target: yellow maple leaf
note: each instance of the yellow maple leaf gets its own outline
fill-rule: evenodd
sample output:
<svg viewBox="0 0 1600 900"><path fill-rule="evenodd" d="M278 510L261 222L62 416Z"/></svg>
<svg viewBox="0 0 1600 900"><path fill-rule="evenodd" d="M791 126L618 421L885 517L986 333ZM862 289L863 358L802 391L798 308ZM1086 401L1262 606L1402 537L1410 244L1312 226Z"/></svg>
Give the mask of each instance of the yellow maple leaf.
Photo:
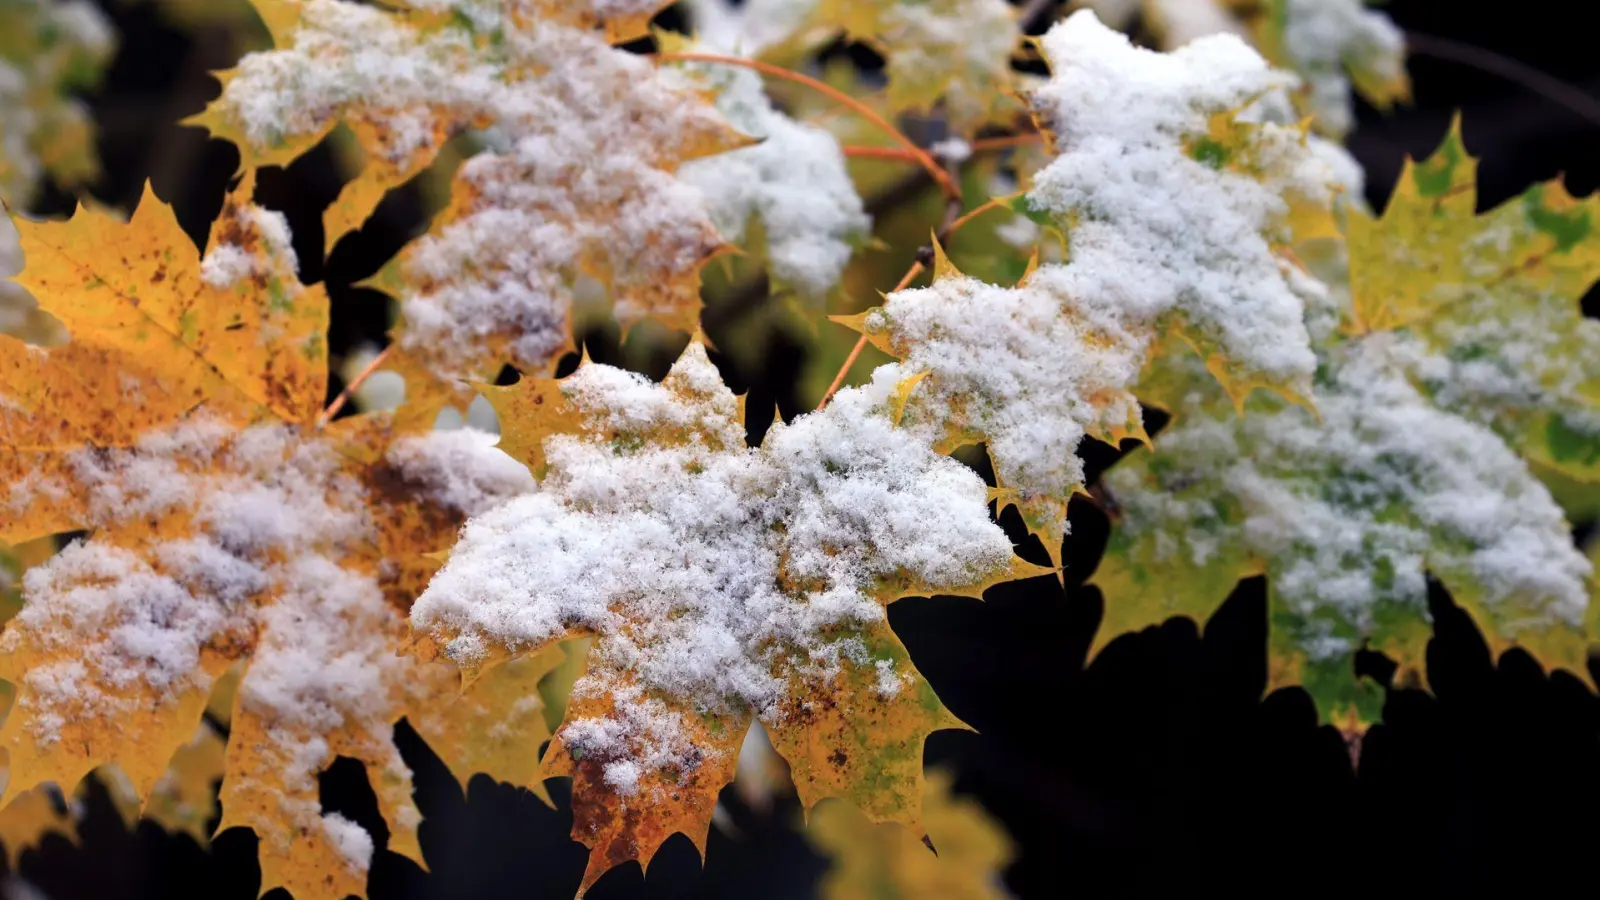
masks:
<svg viewBox="0 0 1600 900"><path fill-rule="evenodd" d="M203 847L209 841L210 835L206 827L217 811L217 782L224 778L226 740L210 725L203 722L192 740L174 754L167 772L153 787L151 797L144 805L144 814L167 830L187 834Z"/></svg>
<svg viewBox="0 0 1600 900"><path fill-rule="evenodd" d="M75 841L77 835L76 823L49 787L39 787L24 793L0 811L0 844L4 844L9 870L16 871L23 851L36 845L46 834L58 834Z"/></svg>
<svg viewBox="0 0 1600 900"><path fill-rule="evenodd" d="M224 94L196 121L243 147L247 166L281 163L299 154L344 122L368 160L328 210L328 242L365 219L384 192L434 162L448 137L466 128L492 125L508 139L472 157L455 176L449 205L430 230L373 280L399 300L404 321L389 367L407 377L406 420L430 424L441 406L471 400L465 381L492 379L505 361L531 372L548 370L572 345L570 310L573 293L586 278L606 290L624 327L648 317L691 331L698 320L698 268L723 244L706 213L671 176L679 163L747 144L698 93L660 76L648 60L611 48L605 40L634 37L649 16L636 5L542 2L463 8L448 16L435 7L383 9L341 0L281 0L257 5L274 18L275 51L247 56L224 78Z"/></svg>
<svg viewBox="0 0 1600 900"><path fill-rule="evenodd" d="M1331 174L1312 158L1304 128L1240 120L1247 103L1284 80L1249 52L1225 55L1229 89L1214 93L1214 61L1205 40L1167 55L1135 47L1084 10L1052 30L1042 43L1055 74L1029 101L1056 158L1036 174L1034 188L1005 205L1067 236L1071 251L1064 261L1035 266L1012 288L961 276L937 250L932 286L894 292L880 308L840 320L914 371L929 371L928 386L911 397L906 417L935 429L940 450L983 441L992 460L1003 503L1014 503L1054 560L1059 560L1070 496L1085 489L1077 448L1084 436L1103 440L1146 439L1136 395L1159 400L1149 375L1163 356L1192 347L1237 408L1259 387L1305 403L1315 366L1290 247L1338 237L1331 213ZM1131 127L1125 111L1133 105L1147 110ZM1085 89L1083 84L1117 84L1115 93Z"/></svg>
<svg viewBox="0 0 1600 900"><path fill-rule="evenodd" d="M904 0L821 0L816 20L843 28L850 38L869 43L886 56L889 82L887 96L891 112L926 111L941 103L947 120L958 134L970 135L986 124L1006 122L1022 110L1014 94L1014 76L1010 62L1024 40L1014 7L1000 0L932 0L923 3Z"/></svg>
<svg viewBox="0 0 1600 900"><path fill-rule="evenodd" d="M1574 199L1558 180L1540 184L1477 216L1476 163L1463 146L1458 119L1434 154L1420 162L1408 161L1381 218L1355 210L1348 221L1353 332L1403 330L1420 341L1426 353L1417 376L1441 406L1492 428L1533 463L1566 479L1600 481L1600 432L1594 424L1600 397L1600 324L1584 316L1579 301L1600 275L1600 195Z"/></svg>
<svg viewBox="0 0 1600 900"><path fill-rule="evenodd" d="M357 825L320 813L315 775L340 752L368 763L395 851L420 859L409 773L391 742L393 724L414 710L454 701L460 681L451 667L394 655L404 634L403 613L435 565L423 557L447 543L466 515L532 484L525 470L472 432L403 434L386 413L348 418L324 427L318 414L326 389L326 298L299 284L283 219L250 204L248 178L228 201L202 260L178 230L170 211L147 196L130 222L90 209L63 223L20 223L26 266L19 278L72 332L69 344L42 349L0 336L0 473L10 482L0 539L15 540L77 528L91 532L34 570L27 583L27 605L0 636L0 675L18 687L18 698L0 732L9 760L8 798L46 780L71 788L89 771L109 762L126 774L135 803L149 803L176 753L194 737L214 682L243 661L248 665L228 719L232 734L224 760L224 825L245 824L260 834L264 890L279 884L305 896L326 888L361 894L372 842ZM185 830L199 827L188 785L173 812ZM502 698L478 704L487 716L501 713Z"/></svg>
<svg viewBox="0 0 1600 900"><path fill-rule="evenodd" d="M10 2L0 5L0 65L6 73L5 102L0 110L0 205L26 205L46 172L65 185L83 184L98 172L92 123L84 105L73 97L75 93L93 87L116 42L106 19L93 8L56 3Z"/></svg>
<svg viewBox="0 0 1600 900"><path fill-rule="evenodd" d="M733 778L739 749L753 718L759 717L791 771L806 807L832 795L846 798L877 820L891 820L921 830L922 742L935 729L964 727L939 701L885 621L880 607L901 596L929 592L979 595L989 583L1044 571L1018 560L986 514L987 489L959 464L932 452L922 434L896 428L893 411L903 378L890 371L870 390L845 390L823 411L774 429L761 449L745 447L741 403L726 389L700 343L692 343L660 386L607 366L587 364L560 382L529 378L510 388L484 388L502 418L506 444L542 473L542 488L469 522L461 540L411 612L421 654L446 655L467 670L580 635L594 636L586 668L545 757L546 773L574 777L574 836L593 848L582 887L628 859L648 863L666 837L680 831L703 849L718 791ZM628 557L630 574L618 580L588 557Z"/></svg>
<svg viewBox="0 0 1600 900"><path fill-rule="evenodd" d="M929 774L923 804L931 848L905 827L891 822L876 822L843 803L830 802L819 805L812 815L806 834L833 863L821 882L821 896L829 900L917 900L934 897L956 900L1000 900L1008 896L998 875L1014 856L1011 841L996 821L976 801L951 795L952 777L944 771Z"/></svg>

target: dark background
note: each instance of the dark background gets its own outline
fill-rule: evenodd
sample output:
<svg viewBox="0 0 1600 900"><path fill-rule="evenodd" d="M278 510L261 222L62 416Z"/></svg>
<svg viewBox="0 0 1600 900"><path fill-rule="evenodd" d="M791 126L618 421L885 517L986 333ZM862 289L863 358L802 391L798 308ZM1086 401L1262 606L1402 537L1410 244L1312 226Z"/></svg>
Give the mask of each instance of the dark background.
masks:
<svg viewBox="0 0 1600 900"><path fill-rule="evenodd" d="M1265 591L1259 578L1244 583L1208 624L1181 619L1115 641L1088 667L1083 659L1102 612L1098 591L1082 587L1106 538L1107 520L1092 505L1075 504L1065 593L1052 578L1002 585L979 601L941 597L898 601L889 619L940 696L979 733L942 732L928 740L927 759L957 772L956 791L975 795L1016 840L1018 854L1004 878L1017 897L1138 896L1203 890L1347 895L1448 890L1539 896L1556 888L1591 892L1600 826L1600 704L1577 678L1547 674L1520 650L1494 661L1475 628L1441 590L1433 598L1437 626L1428 661L1433 693L1395 689L1361 747L1357 769L1339 732L1323 725L1302 690L1283 689L1265 697ZM1600 176L1600 64L1592 33L1569 3L1466 4L1393 0L1386 10L1419 40L1410 66L1417 102L1386 117L1365 108L1349 145L1368 169L1370 200L1381 208L1405 155L1427 155L1460 108L1468 149L1480 158L1481 200L1486 207L1562 172L1575 195L1593 191ZM148 177L194 237L202 239L238 159L231 146L176 124L216 94L207 70L231 66L241 49L219 31L191 35L165 23L150 4L107 2L122 38L102 88L92 96L105 175L91 190L101 201L130 205ZM564 782L552 782L555 811L520 789L475 777L466 794L403 723L399 743L416 773L428 872L379 849L370 881L371 898L569 898L584 867L585 850L569 839ZM20 872L54 900L189 897L254 899L259 881L252 833L231 829L206 850L147 823L128 832L99 787L91 787L79 845L54 836L21 855ZM306 282L326 280L334 303L331 342L336 354L362 339L380 340L387 323L384 296L353 287L424 226L424 207L416 192L396 192L361 233L345 239L324 263L319 213L340 187L330 153L316 151L284 170L262 171L258 199L291 216ZM742 836L713 831L703 869L689 841L677 836L658 855L647 882L632 864L603 878L592 898L810 897L825 865L799 833L793 800L764 815L743 808L731 790L723 795ZM749 409L799 412L792 388L804 351L780 341L757 371L724 370L733 389L753 392ZM386 831L360 765L343 759L323 778L323 804L361 823L383 841ZM1523 61L1578 88L1568 103L1481 69L1496 64L1481 52ZM618 358L614 331L585 335L598 362ZM70 196L54 191L38 204L45 213L71 210ZM1388 669L1370 653L1359 664L1381 679ZM1110 447L1089 451L1096 468L1115 458ZM651 365L663 372L674 347ZM1002 522L1022 538L1012 513Z"/></svg>

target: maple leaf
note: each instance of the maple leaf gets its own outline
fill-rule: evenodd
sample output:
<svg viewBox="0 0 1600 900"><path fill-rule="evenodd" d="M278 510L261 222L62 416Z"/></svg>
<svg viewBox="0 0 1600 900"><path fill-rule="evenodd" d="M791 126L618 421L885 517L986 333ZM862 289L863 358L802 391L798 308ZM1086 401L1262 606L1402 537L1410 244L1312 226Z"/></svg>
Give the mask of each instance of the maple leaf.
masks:
<svg viewBox="0 0 1600 900"><path fill-rule="evenodd" d="M1318 130L1340 139L1355 124L1351 85L1365 100L1383 111L1410 99L1410 83L1405 68L1405 42L1403 33L1385 14L1368 9L1362 0L1268 0L1256 7L1249 18L1255 41L1269 60L1301 75L1306 81L1298 95L1304 109L1314 116Z"/></svg>
<svg viewBox="0 0 1600 900"><path fill-rule="evenodd" d="M1010 839L991 815L970 798L957 798L951 792L952 777L947 772L933 772L928 776L923 805L931 848L910 831L897 823L875 823L844 803L826 802L814 810L806 834L833 863L820 885L821 896L827 900L850 900L867 897L896 900L937 897L955 900L1000 900L1008 896L999 879L999 872L1012 860L1014 852Z"/></svg>
<svg viewBox="0 0 1600 900"><path fill-rule="evenodd" d="M850 38L868 43L881 52L887 61L889 108L893 111L930 111L937 102L942 105L947 120L956 132L969 135L985 124L1007 121L1017 109L1014 99L1011 59L1021 45L1022 35L1014 7L1002 0L930 0L921 3L904 0L819 0L816 19L843 28Z"/></svg>
<svg viewBox="0 0 1600 900"><path fill-rule="evenodd" d="M1413 371L1438 405L1492 428L1541 469L1583 482L1600 481L1600 323L1583 316L1579 300L1600 276L1600 198L1573 199L1558 181L1539 184L1484 214L1476 216L1475 161L1465 150L1457 120L1437 151L1424 162L1408 162L1381 218L1358 212L1349 221L1350 282L1353 299L1353 331L1403 330L1420 344Z"/></svg>
<svg viewBox="0 0 1600 900"><path fill-rule="evenodd" d="M541 475L541 489L469 521L448 561L411 610L420 653L445 655L470 671L575 635L594 635L586 672L574 685L565 719L545 754L545 772L573 776L574 836L593 848L582 889L610 868L633 858L646 865L667 836L682 831L702 850L718 791L733 778L738 751L752 718L759 718L794 775L800 798L808 808L827 796L845 797L875 819L900 821L920 833L921 747L928 732L960 725L923 681L885 620L882 605L904 595L935 592L976 595L995 581L1043 571L1021 562L986 513L986 488L967 468L930 450L923 435L895 427L893 412L905 373L887 367L870 388L842 391L826 409L771 430L760 450L745 446L741 407L696 341L659 385L609 366L586 364L561 382L529 378L510 388L484 388L504 424L504 448ZM628 558L622 569L602 561Z"/></svg>
<svg viewBox="0 0 1600 900"><path fill-rule="evenodd" d="M44 787L23 793L0 813L0 844L4 844L8 868L13 872L17 871L23 851L38 844L46 834L58 834L74 840L77 834L76 824L72 817Z"/></svg>
<svg viewBox="0 0 1600 900"><path fill-rule="evenodd" d="M1054 559L1059 560L1069 496L1084 487L1077 446L1085 435L1112 442L1145 435L1134 391L1148 362L1169 342L1193 346L1237 404L1259 385L1298 399L1307 395L1314 364L1293 265L1280 257L1290 244L1338 236L1330 212L1332 174L1311 152L1300 129L1238 118L1240 107L1283 80L1235 37L1204 38L1171 55L1138 49L1083 10L1049 31L1041 43L1053 65L1052 80L1030 98L1040 125L1050 130L1055 156L1015 206L1067 234L1072 251L1066 262L1039 266L1013 288L1001 288L959 275L941 255L931 287L895 292L880 309L842 319L913 370L930 372L929 387L911 396L907 420L932 424L941 450L984 440L1000 483Z"/></svg>
<svg viewBox="0 0 1600 900"><path fill-rule="evenodd" d="M716 91L716 107L731 124L761 143L689 162L680 169L680 178L703 192L711 217L723 237L765 257L776 293L792 288L813 301L827 296L856 250L870 239L872 223L851 180L838 139L824 129L799 122L773 108L757 72L724 65L685 64L684 69ZM665 34L657 38L663 52L696 51L693 43Z"/></svg>
<svg viewBox="0 0 1600 900"><path fill-rule="evenodd" d="M93 130L87 111L72 93L92 87L116 43L108 22L91 5L43 0L5 0L0 3L0 107L0 204L25 206L46 172L65 185L78 184L93 177L98 170L93 151Z"/></svg>
<svg viewBox="0 0 1600 900"><path fill-rule="evenodd" d="M211 835L206 826L219 810L217 783L223 779L226 771L226 739L208 722L203 720L191 740L175 752L165 773L152 787L148 799L141 798L125 778L111 790L131 830L142 815L170 832L186 834L202 847L209 842Z"/></svg>
<svg viewBox="0 0 1600 900"><path fill-rule="evenodd" d="M1150 452L1136 452L1106 474L1103 484L1115 507L1115 531L1093 580L1106 597L1106 612L1092 652L1119 634L1184 614L1204 622L1244 575L1266 573L1269 592L1269 686L1304 685L1326 719L1369 724L1381 713L1382 690L1355 677L1351 653L1365 645L1387 654L1401 666L1401 677L1422 683L1429 624L1424 573L1434 573L1474 618L1493 648L1521 645L1546 663L1586 677L1588 564L1572 545L1569 526L1549 494L1511 449L1484 427L1436 407L1411 382L1390 334L1329 347L1315 391L1319 417L1269 396L1255 398L1240 417L1220 397L1193 392Z"/></svg>
<svg viewBox="0 0 1600 900"><path fill-rule="evenodd" d="M409 773L391 742L393 724L412 711L450 702L460 691L454 668L395 655L405 634L404 611L432 569L423 555L441 548L468 515L533 485L524 468L491 447L493 438L470 432L399 433L389 415L352 416L322 428L318 415L326 390L326 299L319 289L300 286L284 220L250 204L248 177L225 204L203 259L191 249L169 210L148 195L129 221L86 208L65 223L19 223L27 265L18 279L72 332L70 343L47 349L0 337L0 474L8 483L0 539L14 541L70 529L91 533L24 575L26 605L0 636L0 674L19 694L0 732L9 760L7 799L45 780L70 788L91 770L110 762L125 772L135 798L148 803L174 755L194 737L215 680L242 661L249 662L231 712L222 791L224 826L247 825L259 834L264 891L280 884L301 895L362 893L372 843L358 825L321 812L315 775L340 753L369 764L394 851L420 859ZM476 697L429 733L445 741L483 716L502 716L512 697Z"/></svg>
<svg viewBox="0 0 1600 900"><path fill-rule="evenodd" d="M609 290L617 318L626 326L648 317L691 331L699 318L698 269L723 243L698 198L672 174L686 161L748 144L701 96L640 57L613 48L589 29L604 25L614 37L632 33L661 3L417 2L402 10L385 10L342 0L284 0L261 8L292 10L274 30L278 50L248 55L224 78L224 94L198 121L247 149L246 163L259 165L291 159L344 121L370 161L331 209L339 224L359 222L384 191L433 161L448 136L465 128L493 126L500 138L458 168L449 204L426 235L411 245L373 281L399 299L404 322L391 368L408 376L407 416L428 424L441 406L471 399L463 381L491 379L505 361L528 371L545 371L572 346L570 306L585 280Z"/></svg>

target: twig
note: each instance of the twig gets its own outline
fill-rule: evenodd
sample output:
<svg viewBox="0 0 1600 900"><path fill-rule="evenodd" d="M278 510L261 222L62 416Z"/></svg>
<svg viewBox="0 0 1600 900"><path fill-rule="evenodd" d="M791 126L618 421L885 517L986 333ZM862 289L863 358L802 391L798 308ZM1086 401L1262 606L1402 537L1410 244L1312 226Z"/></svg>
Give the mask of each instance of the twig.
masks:
<svg viewBox="0 0 1600 900"><path fill-rule="evenodd" d="M977 214L983 208L975 209L972 216L961 216L962 200L959 195L948 198L935 238L942 246L960 225ZM863 333L843 363L817 406L818 410L822 409L842 385L846 376L867 344L867 335ZM932 245L926 245L919 249L916 260L903 276L899 282L889 293L894 293L904 289L927 268L931 266L934 258L934 249ZM954 180L959 162L952 161L948 164L947 175ZM991 205L992 200L983 206Z"/></svg>
<svg viewBox="0 0 1600 900"><path fill-rule="evenodd" d="M989 150L1009 148L1033 143L1041 141L1043 137L1039 132L977 139L968 144L973 152L981 152Z"/></svg>
<svg viewBox="0 0 1600 900"><path fill-rule="evenodd" d="M1031 32L1033 28L1040 24L1045 17L1054 13L1059 0L1030 0L1019 10L1017 18L1020 29L1025 34Z"/></svg>
<svg viewBox="0 0 1600 900"><path fill-rule="evenodd" d="M319 429L326 426L338 413L349 400L355 391L379 369L395 346L391 344L374 357L344 388L331 404L319 416L316 424Z"/></svg>
<svg viewBox="0 0 1600 900"><path fill-rule="evenodd" d="M855 145L846 145L841 148L845 156L849 158L870 158L896 160L910 162L918 162L917 157L911 151L897 147L879 147Z"/></svg>
<svg viewBox="0 0 1600 900"><path fill-rule="evenodd" d="M948 232L953 233L978 216L992 209L1007 208L1005 202L1007 198L995 197L981 205L961 215L951 223Z"/></svg>
<svg viewBox="0 0 1600 900"><path fill-rule="evenodd" d="M1470 66L1508 80L1565 108L1593 124L1600 125L1600 99L1577 87L1525 63L1478 46L1438 36L1407 31L1406 43L1409 50L1417 54Z"/></svg>
<svg viewBox="0 0 1600 900"><path fill-rule="evenodd" d="M664 53L656 56L659 61L698 62L727 65L749 69L804 85L852 109L882 129L898 143L904 146L916 161L932 176L946 196L959 197L960 191L956 184L929 154L917 145L898 128L874 110L857 99L823 82L792 70L756 60L705 53Z"/></svg>
<svg viewBox="0 0 1600 900"><path fill-rule="evenodd" d="M868 336L863 332L846 358L816 408L821 410L840 388L847 374L853 366L868 343ZM910 267L899 282L889 293L894 293L904 289L924 271L925 265L919 260Z"/></svg>

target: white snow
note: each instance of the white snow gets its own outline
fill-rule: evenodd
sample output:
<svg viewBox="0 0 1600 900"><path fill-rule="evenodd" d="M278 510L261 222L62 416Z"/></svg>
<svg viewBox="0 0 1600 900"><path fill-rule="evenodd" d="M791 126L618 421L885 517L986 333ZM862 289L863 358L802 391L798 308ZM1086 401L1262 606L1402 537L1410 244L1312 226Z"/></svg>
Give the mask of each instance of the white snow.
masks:
<svg viewBox="0 0 1600 900"><path fill-rule="evenodd" d="M252 205L240 205L233 209L234 227L242 241L219 243L208 248L202 260L200 273L202 281L213 288L226 289L246 280L277 277L285 290L300 290L297 275L298 262L286 218L280 213Z"/></svg>
<svg viewBox="0 0 1600 900"><path fill-rule="evenodd" d="M1245 32L1242 25L1220 0L1146 0L1145 11L1150 26L1161 34L1161 44L1164 49L1174 49L1197 39L1215 34L1230 33L1243 37Z"/></svg>
<svg viewBox="0 0 1600 900"><path fill-rule="evenodd" d="M494 448L498 438L493 434L469 427L452 430L438 430L403 438L390 449L388 459L409 485L431 504L468 516L479 515L503 499L535 490L536 483L525 465Z"/></svg>
<svg viewBox="0 0 1600 900"><path fill-rule="evenodd" d="M827 676L843 662L869 665L863 642L851 633L884 617L873 587L884 580L903 576L937 591L978 582L1010 565L1012 547L986 513L986 488L969 469L930 450L927 434L893 426L886 411L898 374L885 369L871 386L840 392L825 410L773 428L761 449L746 448L735 400L698 344L691 344L663 384L598 364L581 368L564 382L564 392L590 422L584 433L547 438L548 473L537 492L517 497L468 522L449 560L411 610L413 626L445 640L446 652L462 664L475 664L491 645L524 651L582 629L599 635L579 692L610 694L620 711L601 720L569 722L562 739L605 761L608 781L620 792L637 783L631 763L648 773L670 758L691 769L695 758L680 746L676 713L651 695L716 714L749 709L772 720L792 674Z"/></svg>
<svg viewBox="0 0 1600 900"><path fill-rule="evenodd" d="M923 93L929 85L942 88L942 109L950 125L962 133L971 133L982 122L1011 84L1011 57L1017 50L1022 38L1014 7L1003 0L934 0L873 4L880 7L880 29L874 40L887 51L887 68L892 81Z"/></svg>
<svg viewBox="0 0 1600 900"><path fill-rule="evenodd" d="M447 379L485 377L481 369L502 354L525 371L543 370L565 348L574 280L589 274L610 282L617 317L625 323L694 304L692 272L720 242L701 194L673 175L688 147L709 146L730 132L716 111L693 94L680 73L657 70L647 59L612 48L594 31L557 24L547 17L558 12L570 22L628 11L617 4L517 11L494 4L449 4L475 24L419 31L383 10L340 0L305 0L303 21L290 49L246 55L219 103L259 147L283 138L316 134L339 116L377 116L385 128L381 156L400 167L434 150L447 125L493 125L502 147L473 156L458 172L455 191L464 201L452 219L409 247L398 264L405 286L400 297L406 325L400 341ZM485 53L474 35L489 30L501 37Z"/></svg>
<svg viewBox="0 0 1600 900"><path fill-rule="evenodd" d="M1232 35L1201 38L1171 55L1141 50L1082 10L1048 32L1043 45L1054 67L1050 83L1033 95L1033 103L1054 133L1059 155L1037 175L1027 202L1053 215L1070 235L1067 261L1042 265L1017 288L1000 288L961 275L893 294L863 323L868 331L885 335L907 371L932 373L910 400L907 418L928 424L945 446L985 439L1002 486L1062 500L1082 484L1083 468L1075 452L1083 437L1138 430L1141 415L1133 393L1153 347L1174 323L1227 355L1230 372L1263 377L1305 393L1316 365L1305 323L1306 296L1319 296L1319 284L1275 256L1272 242L1286 238L1287 195L1330 203L1333 174L1294 129L1256 120L1246 148L1253 176L1194 159L1185 143L1205 135L1212 116L1243 111L1261 95L1291 83Z"/></svg>
<svg viewBox="0 0 1600 900"><path fill-rule="evenodd" d="M1354 123L1351 79L1346 70L1362 73L1362 77L1386 85L1404 80L1405 45L1403 32L1383 13L1371 9L1361 0L1284 0L1282 44L1289 65L1306 79L1313 111L1322 132L1338 137L1348 132Z"/></svg>
<svg viewBox="0 0 1600 900"><path fill-rule="evenodd" d="M1288 239L1286 195L1298 195L1320 206L1331 202L1332 173L1307 149L1297 130L1261 123L1249 151L1257 176L1210 166L1186 152L1185 142L1205 136L1210 117L1241 109L1259 94L1293 84L1292 76L1272 71L1254 51L1231 34L1201 38L1167 55L1139 49L1083 9L1048 31L1042 45L1053 66L1051 80L1033 95L1034 108L1054 134L1059 155L1037 175L1029 201L1057 217L1070 233L1071 257L1056 277L1084 320L1106 330L1127 327L1149 331L1157 321L1176 318L1193 334L1224 352L1234 368L1303 389L1316 365L1301 318L1301 305L1281 273L1272 242Z"/></svg>
<svg viewBox="0 0 1600 900"><path fill-rule="evenodd" d="M726 241L742 242L751 219L759 219L764 229L771 272L778 280L812 298L820 298L836 284L855 247L870 237L871 222L850 178L837 138L825 130L797 122L774 109L756 72L726 66L691 65L691 70L717 90L717 108L741 131L762 141L757 145L689 162L679 170L679 178L703 192L713 221Z"/></svg>
<svg viewBox="0 0 1600 900"><path fill-rule="evenodd" d="M700 43L719 52L748 56L754 56L775 45L782 44L802 34L808 25L813 24L819 0L747 0L737 5L729 0L688 0L683 5L690 15L695 38Z"/></svg>
<svg viewBox="0 0 1600 900"><path fill-rule="evenodd" d="M321 815L322 825L332 844L344 859L348 867L355 871L364 872L369 868L374 848L373 838L366 830L356 823L335 812L331 812Z"/></svg>
<svg viewBox="0 0 1600 900"><path fill-rule="evenodd" d="M928 287L894 293L866 323L869 330L887 330L896 348L904 347L903 367L906 372L928 371L934 375L911 396L907 419L926 419L941 432L965 430L986 439L1002 485L1064 499L1083 482L1083 468L1075 450L1086 433L1102 434L1141 422L1138 405L1129 390L1140 374L1148 338L1122 331L1106 332L1072 314L1072 297L1064 291L1060 266L1045 266L1019 288L1003 288L963 276L941 280Z"/></svg>
<svg viewBox="0 0 1600 900"><path fill-rule="evenodd" d="M1156 453L1164 462L1159 471L1140 463L1114 468L1105 479L1123 514L1118 526L1135 539L1154 538L1161 557L1182 553L1201 565L1222 545L1239 546L1267 563L1272 590L1301 628L1293 637L1316 659L1351 652L1354 636L1369 633L1386 606L1405 607L1410 615L1426 617L1424 569L1431 569L1458 591L1481 587L1483 604L1505 632L1581 623L1588 600L1589 562L1575 549L1562 513L1544 487L1500 438L1481 426L1436 408L1409 383L1384 334L1334 353L1331 377L1316 394L1321 424L1305 409L1281 405L1274 411L1210 413L1198 407L1180 411L1179 422L1161 434ZM1219 498L1241 518L1230 520L1219 515Z"/></svg>

